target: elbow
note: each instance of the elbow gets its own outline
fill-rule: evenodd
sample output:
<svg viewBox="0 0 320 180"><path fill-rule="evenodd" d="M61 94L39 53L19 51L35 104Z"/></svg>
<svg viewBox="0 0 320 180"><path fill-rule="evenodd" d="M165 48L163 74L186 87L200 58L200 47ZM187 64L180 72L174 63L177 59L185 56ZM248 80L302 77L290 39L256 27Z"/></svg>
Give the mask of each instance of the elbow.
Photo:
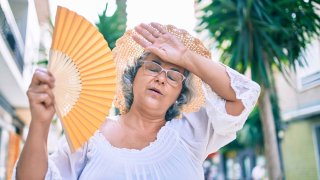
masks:
<svg viewBox="0 0 320 180"><path fill-rule="evenodd" d="M238 116L242 113L245 108L245 107L242 102L241 100L237 100L235 101L227 101L225 107L226 105L225 109L226 107L226 112L230 115L234 116Z"/></svg>

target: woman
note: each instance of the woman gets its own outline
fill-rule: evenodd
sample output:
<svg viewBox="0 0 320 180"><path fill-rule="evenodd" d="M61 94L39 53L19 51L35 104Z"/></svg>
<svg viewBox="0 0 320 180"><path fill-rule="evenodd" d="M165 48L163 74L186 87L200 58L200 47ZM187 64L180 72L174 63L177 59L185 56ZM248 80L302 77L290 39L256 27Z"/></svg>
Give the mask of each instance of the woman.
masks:
<svg viewBox="0 0 320 180"><path fill-rule="evenodd" d="M210 54L198 39L193 37L185 31L169 25L165 26L155 23L148 24L142 24L135 28L136 33L129 31L118 41L114 53L118 71L122 78L122 83L117 92L116 106L120 108L122 115L113 117L108 117L104 124L85 145L74 153L71 153L65 140L58 151L48 158L46 150L48 130L54 113L52 89L54 85L54 78L47 72L40 70L36 71L28 92L32 116L28 137L17 166L17 179L81 179L204 179L202 164L207 155L216 151L223 146L235 139L237 130L241 129L250 112L254 106L260 93L260 87L252 81L228 67L210 60ZM141 56L130 63L129 59L138 55ZM200 83L199 78L204 82L202 88ZM204 96L206 104L201 100ZM129 65L126 70L122 67Z"/></svg>

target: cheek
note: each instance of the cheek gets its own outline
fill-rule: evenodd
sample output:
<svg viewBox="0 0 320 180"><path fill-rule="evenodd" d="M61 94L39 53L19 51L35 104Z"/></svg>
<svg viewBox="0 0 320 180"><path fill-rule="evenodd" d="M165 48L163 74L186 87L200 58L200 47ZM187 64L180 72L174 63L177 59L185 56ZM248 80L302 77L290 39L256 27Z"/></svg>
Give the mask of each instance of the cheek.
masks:
<svg viewBox="0 0 320 180"><path fill-rule="evenodd" d="M137 72L135 77L133 81L133 86L138 86L143 82L143 78L141 70L139 69Z"/></svg>
<svg viewBox="0 0 320 180"><path fill-rule="evenodd" d="M133 91L134 95L136 93L140 93L140 91L144 90L144 86L145 88L148 81L149 81L148 76L144 76L142 70L143 69L139 69L134 79L133 84Z"/></svg>
<svg viewBox="0 0 320 180"><path fill-rule="evenodd" d="M136 96L140 94L141 94L141 89L143 88L138 88L142 86L142 84L140 80L137 79L133 81L133 92L134 96Z"/></svg>
<svg viewBox="0 0 320 180"><path fill-rule="evenodd" d="M169 91L171 91L170 95L171 94L170 98L173 103L176 101L180 94L182 89L182 87L175 87L177 88L173 88Z"/></svg>

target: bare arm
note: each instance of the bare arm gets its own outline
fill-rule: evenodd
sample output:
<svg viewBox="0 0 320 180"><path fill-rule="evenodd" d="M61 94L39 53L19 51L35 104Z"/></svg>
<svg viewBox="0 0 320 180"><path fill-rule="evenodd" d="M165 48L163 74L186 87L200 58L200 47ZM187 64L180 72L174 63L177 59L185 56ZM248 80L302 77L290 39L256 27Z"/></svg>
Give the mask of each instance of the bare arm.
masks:
<svg viewBox="0 0 320 180"><path fill-rule="evenodd" d="M17 173L16 175L17 179L21 180L26 179L44 179L48 166L47 143L47 139L48 131L49 127L45 127L40 124L39 124L32 122L31 123L28 136L20 157L17 167Z"/></svg>
<svg viewBox="0 0 320 180"><path fill-rule="evenodd" d="M54 85L54 78L48 73L44 70L37 69L34 75L31 83L27 93L29 100L30 107L31 113L32 118L26 142L24 146L17 165L17 171L16 178L20 180L23 179L44 179L47 171L48 165L47 140L50 124L54 114L54 98L51 90Z"/></svg>
<svg viewBox="0 0 320 180"><path fill-rule="evenodd" d="M226 71L224 66L218 63L208 59L193 52L189 50L184 53L185 68L199 77L206 83L220 96L226 100L226 110L229 114L234 115L238 115L244 110L244 106L241 101L237 99L234 91L231 87L230 79Z"/></svg>

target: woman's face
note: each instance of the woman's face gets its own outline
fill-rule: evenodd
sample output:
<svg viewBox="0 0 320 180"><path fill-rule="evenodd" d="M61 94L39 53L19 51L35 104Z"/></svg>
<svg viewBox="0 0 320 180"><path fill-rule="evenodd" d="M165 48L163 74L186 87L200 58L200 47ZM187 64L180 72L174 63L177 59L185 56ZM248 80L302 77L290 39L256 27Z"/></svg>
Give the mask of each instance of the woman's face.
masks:
<svg viewBox="0 0 320 180"><path fill-rule="evenodd" d="M177 71L183 75L184 69L180 67L170 63L165 62L155 55L151 53L145 57L144 61L145 61L139 69L135 77L133 84L133 94L134 96L133 105L138 105L144 108L148 108L145 110L155 110L157 112L165 114L168 109L177 99L180 94L182 87L182 82L178 81L178 83L172 80L178 78L171 75L180 75L176 73ZM166 72L163 71L159 74L156 73L156 69L162 69L157 65L160 65L163 69L176 71L176 72L172 72L167 75L166 76Z"/></svg>

